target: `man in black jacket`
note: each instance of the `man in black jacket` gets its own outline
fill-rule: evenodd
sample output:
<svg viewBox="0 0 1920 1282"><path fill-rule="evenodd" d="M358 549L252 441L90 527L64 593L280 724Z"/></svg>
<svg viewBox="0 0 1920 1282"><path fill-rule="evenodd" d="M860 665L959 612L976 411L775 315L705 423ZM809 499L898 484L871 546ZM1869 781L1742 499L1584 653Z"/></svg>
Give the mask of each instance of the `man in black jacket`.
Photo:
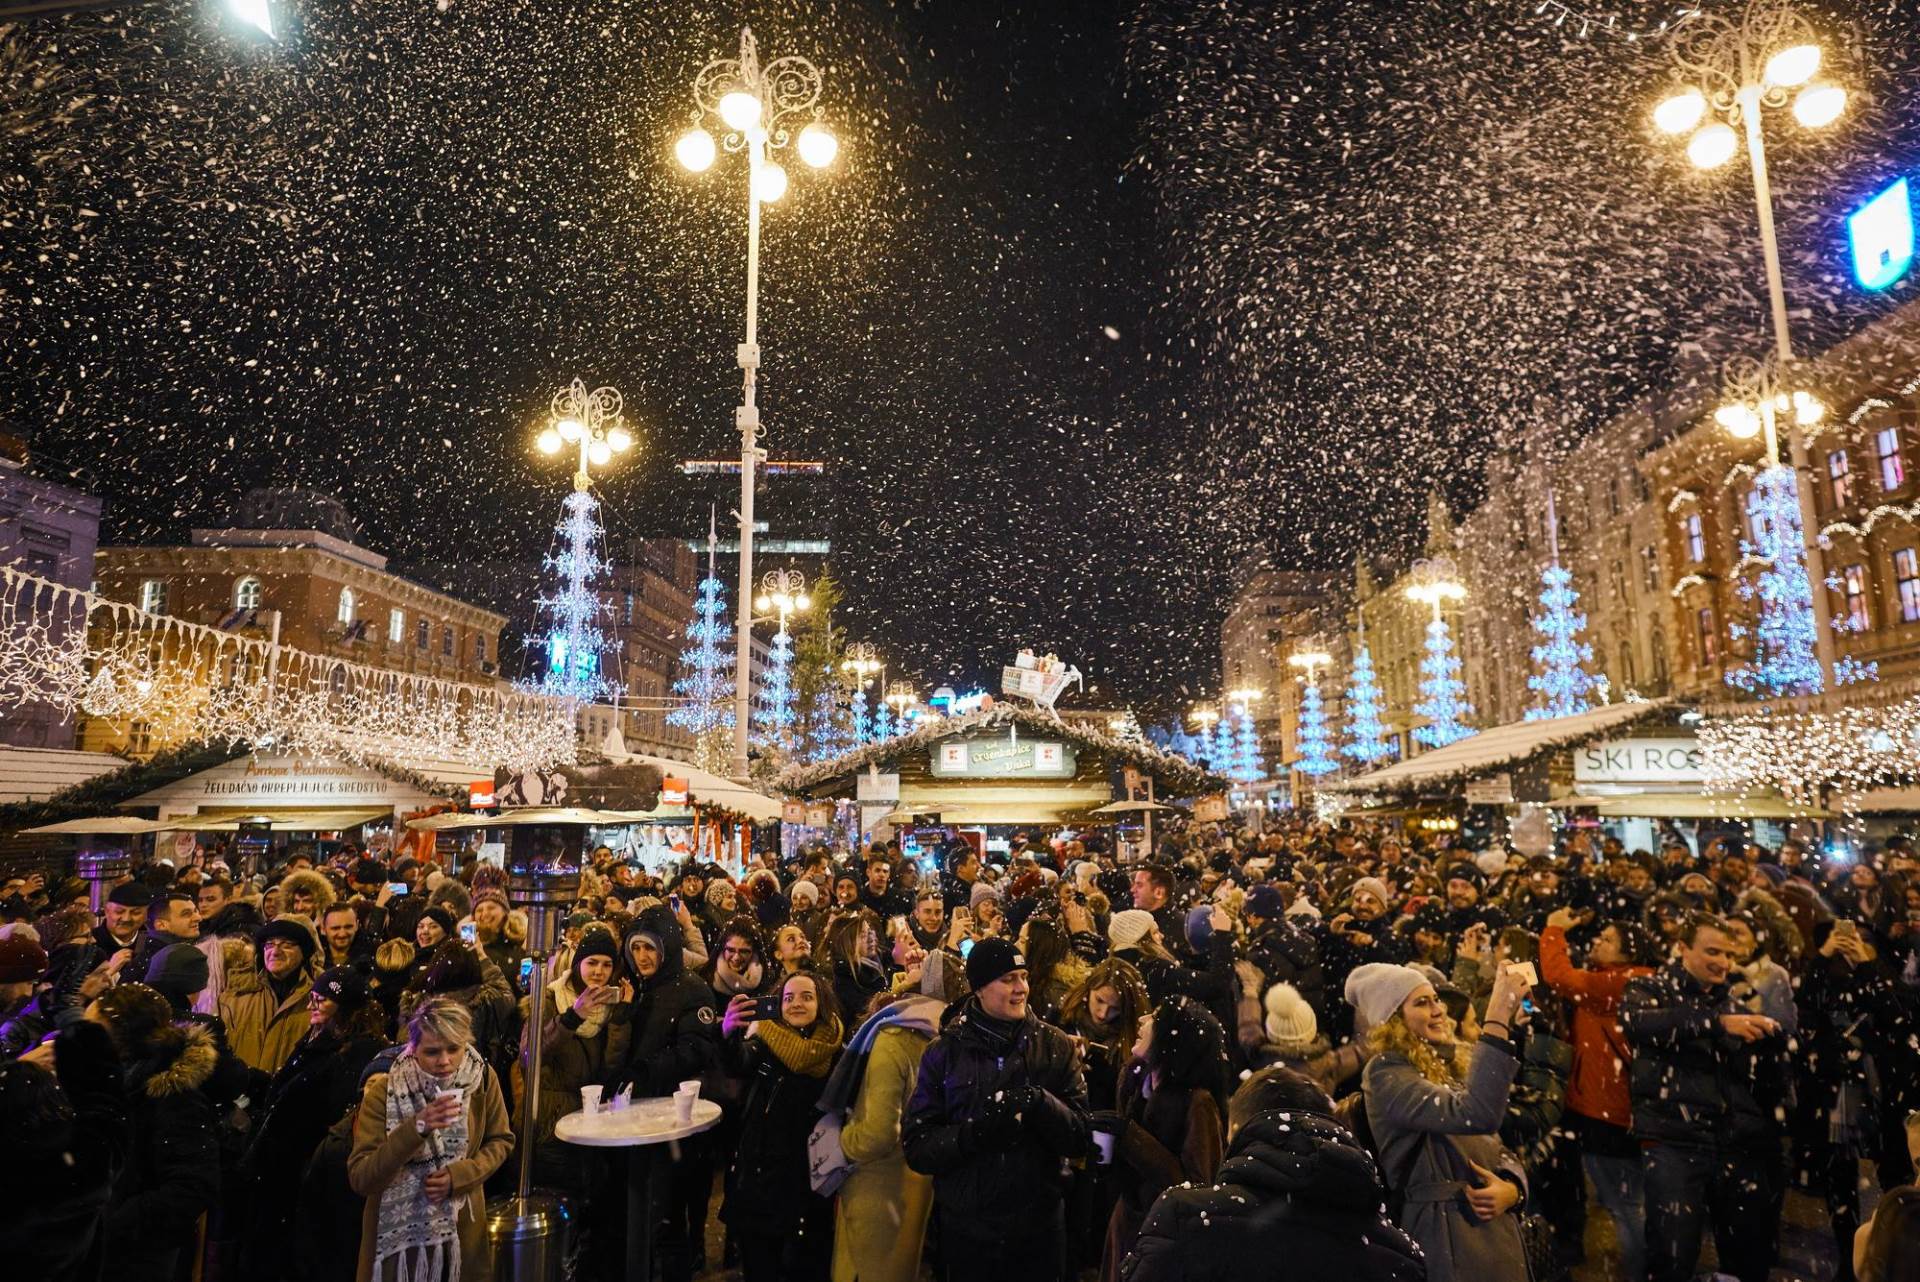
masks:
<svg viewBox="0 0 1920 1282"><path fill-rule="evenodd" d="M1087 1152L1089 1141L1086 1094L1078 1055L1069 1037L1028 1010L1029 983L1025 960L1010 941L988 938L971 949L965 969L974 995L924 1053L916 1089L904 1116L902 1139L909 1167L933 1178L947 1282L1056 1282L1065 1275L1063 1200L1069 1177L1066 1164Z"/></svg>
<svg viewBox="0 0 1920 1282"><path fill-rule="evenodd" d="M1382 1213L1386 1194L1372 1157L1348 1132L1332 1120L1332 1104L1310 1079L1277 1065L1250 1076L1229 1102L1229 1142L1215 1185L1171 1187L1158 1197L1120 1274L1124 1282L1210 1282L1214 1279L1337 1279L1341 1282L1422 1282L1427 1272L1418 1245Z"/></svg>
<svg viewBox="0 0 1920 1282"><path fill-rule="evenodd" d="M1779 1132L1774 1113L1782 1097L1784 1038L1774 1019L1744 1011L1731 997L1732 944L1724 920L1698 913L1684 927L1678 959L1654 975L1630 981L1621 1002L1620 1023L1633 1052L1630 1080L1634 1131L1641 1141L1646 1174L1646 1231L1651 1282L1684 1282L1693 1276L1704 1230L1711 1221L1721 1270L1747 1282L1766 1282L1774 1251Z"/></svg>
<svg viewBox="0 0 1920 1282"><path fill-rule="evenodd" d="M1248 960L1261 971L1267 986L1282 982L1292 985L1316 1012L1324 1010L1325 988L1318 941L1310 933L1285 918L1285 898L1276 886L1262 884L1254 886L1246 895L1242 916L1248 928Z"/></svg>

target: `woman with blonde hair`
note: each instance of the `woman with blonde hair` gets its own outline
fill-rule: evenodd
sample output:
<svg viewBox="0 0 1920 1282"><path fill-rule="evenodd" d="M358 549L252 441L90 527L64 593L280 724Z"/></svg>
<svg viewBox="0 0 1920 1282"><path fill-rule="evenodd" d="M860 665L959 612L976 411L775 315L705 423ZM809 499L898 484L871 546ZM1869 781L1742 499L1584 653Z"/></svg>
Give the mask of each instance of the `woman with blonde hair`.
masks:
<svg viewBox="0 0 1920 1282"><path fill-rule="evenodd" d="M483 1184L511 1152L514 1140L497 1076L474 1047L468 1011L456 1001L438 996L423 1000L410 1018L408 1044L386 1073L375 1074L366 1083L356 1119L347 1175L353 1192L365 1198L357 1282L486 1282L491 1276Z"/></svg>
<svg viewBox="0 0 1920 1282"><path fill-rule="evenodd" d="M1371 963L1355 968L1346 981L1345 996L1369 1027L1368 1041L1376 1053L1362 1074L1365 1114L1399 1225L1418 1241L1427 1258L1429 1282L1527 1282L1528 1264L1516 1210L1526 1195L1525 1177L1519 1163L1503 1151L1497 1134L1519 1064L1511 1033L1527 983L1519 966L1503 966L1494 980L1480 1039L1469 1048L1454 1041L1455 1026L1433 985L1420 971L1391 963Z"/></svg>

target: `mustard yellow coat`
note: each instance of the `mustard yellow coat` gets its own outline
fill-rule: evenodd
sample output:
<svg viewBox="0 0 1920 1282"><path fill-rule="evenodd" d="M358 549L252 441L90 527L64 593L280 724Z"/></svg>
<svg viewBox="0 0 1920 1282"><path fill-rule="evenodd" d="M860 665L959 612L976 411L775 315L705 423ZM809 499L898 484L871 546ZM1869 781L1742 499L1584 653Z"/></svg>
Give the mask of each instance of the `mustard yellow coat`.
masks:
<svg viewBox="0 0 1920 1282"><path fill-rule="evenodd" d="M840 1135L845 1155L856 1164L836 1196L833 1282L917 1282L926 1227L933 1199L931 1179L908 1168L901 1143L901 1119L916 1085L920 1060L931 1040L926 1034L907 1027L889 1027L880 1032L874 1043L854 1107Z"/></svg>

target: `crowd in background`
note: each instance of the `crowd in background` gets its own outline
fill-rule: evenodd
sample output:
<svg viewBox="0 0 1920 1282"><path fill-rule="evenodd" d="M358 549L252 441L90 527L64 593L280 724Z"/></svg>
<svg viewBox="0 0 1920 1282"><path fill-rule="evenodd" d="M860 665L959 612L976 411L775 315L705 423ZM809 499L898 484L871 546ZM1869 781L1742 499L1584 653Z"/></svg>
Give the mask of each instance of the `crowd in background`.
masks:
<svg viewBox="0 0 1920 1282"><path fill-rule="evenodd" d="M657 1273L668 1282L727 1270L764 1280L1329 1278L1549 1282L1582 1262L1590 1217L1606 1222L1605 1276L1678 1282L1711 1268L1744 1282L1768 1278L1789 1192L1821 1198L1832 1226L1831 1275L1847 1282L1920 1282L1920 1035L1920 858L1904 840L1842 857L1789 841L1773 851L1724 839L1639 852L1579 830L1538 856L1402 838L1382 825L1291 821L1261 835L1193 825L1164 836L1150 859L1122 866L1099 838L1027 840L991 860L962 840L916 860L890 844L758 853L744 870L693 861L655 876L602 847L592 853L557 954L538 967L500 870L294 847L269 874L232 867L219 848L183 867L150 859L91 911L86 883L25 873L0 888L0 1251L19 1277L429 1282L490 1277L484 1198L510 1185L519 1146L530 1146L536 1183L566 1192L580 1209L575 1276L620 1278L625 1164L555 1135L585 1087L663 1097L691 1078L723 1112L716 1128L676 1145L667 1187L655 1190ZM524 1048L537 1036L544 1063L530 1125ZM540 1028L528 1027L533 986L548 994Z"/></svg>

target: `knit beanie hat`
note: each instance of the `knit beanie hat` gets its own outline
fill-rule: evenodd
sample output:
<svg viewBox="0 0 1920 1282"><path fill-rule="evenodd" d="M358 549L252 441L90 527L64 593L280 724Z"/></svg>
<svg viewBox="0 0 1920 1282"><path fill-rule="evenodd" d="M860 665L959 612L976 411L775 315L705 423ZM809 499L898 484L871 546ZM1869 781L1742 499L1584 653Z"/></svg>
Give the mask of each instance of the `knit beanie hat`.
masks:
<svg viewBox="0 0 1920 1282"><path fill-rule="evenodd" d="M1304 1056L1317 1036L1317 1019L1314 1011L1294 986L1284 983L1276 983L1268 988L1264 998L1264 1028L1268 1041L1283 1053L1292 1056Z"/></svg>
<svg viewBox="0 0 1920 1282"><path fill-rule="evenodd" d="M318 942L311 929L300 919L283 916L266 923L255 935L256 951L263 953L267 943L277 938L293 944L302 951L303 960L310 959L318 947Z"/></svg>
<svg viewBox="0 0 1920 1282"><path fill-rule="evenodd" d="M1408 966L1386 963L1370 963L1358 967L1348 976L1344 989L1345 1000L1355 1008L1368 1027L1378 1026L1392 1017L1415 990L1431 982L1426 976Z"/></svg>
<svg viewBox="0 0 1920 1282"><path fill-rule="evenodd" d="M707 886L704 897L707 903L717 908L721 907L725 895L731 891L737 895L737 891L731 882L724 879L716 879Z"/></svg>
<svg viewBox="0 0 1920 1282"><path fill-rule="evenodd" d="M1208 904L1192 908L1187 914L1184 923L1188 943L1196 952L1206 950L1214 932L1211 920L1212 907Z"/></svg>
<svg viewBox="0 0 1920 1282"><path fill-rule="evenodd" d="M505 893L497 887L488 886L474 892L472 896L472 907L476 908L482 903L490 902L498 904L504 912L511 911L511 905Z"/></svg>
<svg viewBox="0 0 1920 1282"><path fill-rule="evenodd" d="M37 940L21 935L11 935L0 940L0 983L22 983L35 981L48 969L49 955Z"/></svg>
<svg viewBox="0 0 1920 1282"><path fill-rule="evenodd" d="M816 907L820 899L820 891L818 885L810 879L803 878L795 882L789 893L789 898L795 907L803 910Z"/></svg>
<svg viewBox="0 0 1920 1282"><path fill-rule="evenodd" d="M1785 869L1779 865L1768 863L1754 864L1754 870L1766 877L1776 889L1787 881L1788 875Z"/></svg>
<svg viewBox="0 0 1920 1282"><path fill-rule="evenodd" d="M1364 891L1373 894L1383 906L1390 906L1393 901L1392 895L1384 881L1376 877L1366 876L1356 880L1350 888L1350 895Z"/></svg>
<svg viewBox="0 0 1920 1282"><path fill-rule="evenodd" d="M451 937L456 933L457 925L455 917L446 907L439 904L431 904L420 915L421 919L434 921L440 928L445 936Z"/></svg>
<svg viewBox="0 0 1920 1282"><path fill-rule="evenodd" d="M975 992L1014 971L1026 968L1026 960L1012 941L999 938L989 938L978 942L968 955L965 967L967 981L971 990Z"/></svg>
<svg viewBox="0 0 1920 1282"><path fill-rule="evenodd" d="M1109 940L1111 947L1117 950L1134 947L1147 937L1157 924L1151 913L1140 909L1125 909L1112 915L1109 925Z"/></svg>
<svg viewBox="0 0 1920 1282"><path fill-rule="evenodd" d="M204 990L210 981L210 966L207 956L194 944L178 943L161 948L153 954L144 976L145 983L165 993L190 997Z"/></svg>
<svg viewBox="0 0 1920 1282"><path fill-rule="evenodd" d="M973 883L969 893L969 909L976 909L982 900L988 898L999 898L999 888L995 885L982 880Z"/></svg>
<svg viewBox="0 0 1920 1282"><path fill-rule="evenodd" d="M371 997L371 990L367 975L352 964L327 969L314 983L312 991L323 998L334 1001L342 1011L352 1011L363 1007Z"/></svg>
<svg viewBox="0 0 1920 1282"><path fill-rule="evenodd" d="M1243 909L1244 915L1256 916L1266 920L1277 920L1284 915L1284 897L1277 887L1264 883L1253 886L1247 893Z"/></svg>
<svg viewBox="0 0 1920 1282"><path fill-rule="evenodd" d="M1456 879L1466 881L1477 889L1484 889L1485 877L1477 865L1467 862L1457 862L1448 868L1445 878L1450 881Z"/></svg>

